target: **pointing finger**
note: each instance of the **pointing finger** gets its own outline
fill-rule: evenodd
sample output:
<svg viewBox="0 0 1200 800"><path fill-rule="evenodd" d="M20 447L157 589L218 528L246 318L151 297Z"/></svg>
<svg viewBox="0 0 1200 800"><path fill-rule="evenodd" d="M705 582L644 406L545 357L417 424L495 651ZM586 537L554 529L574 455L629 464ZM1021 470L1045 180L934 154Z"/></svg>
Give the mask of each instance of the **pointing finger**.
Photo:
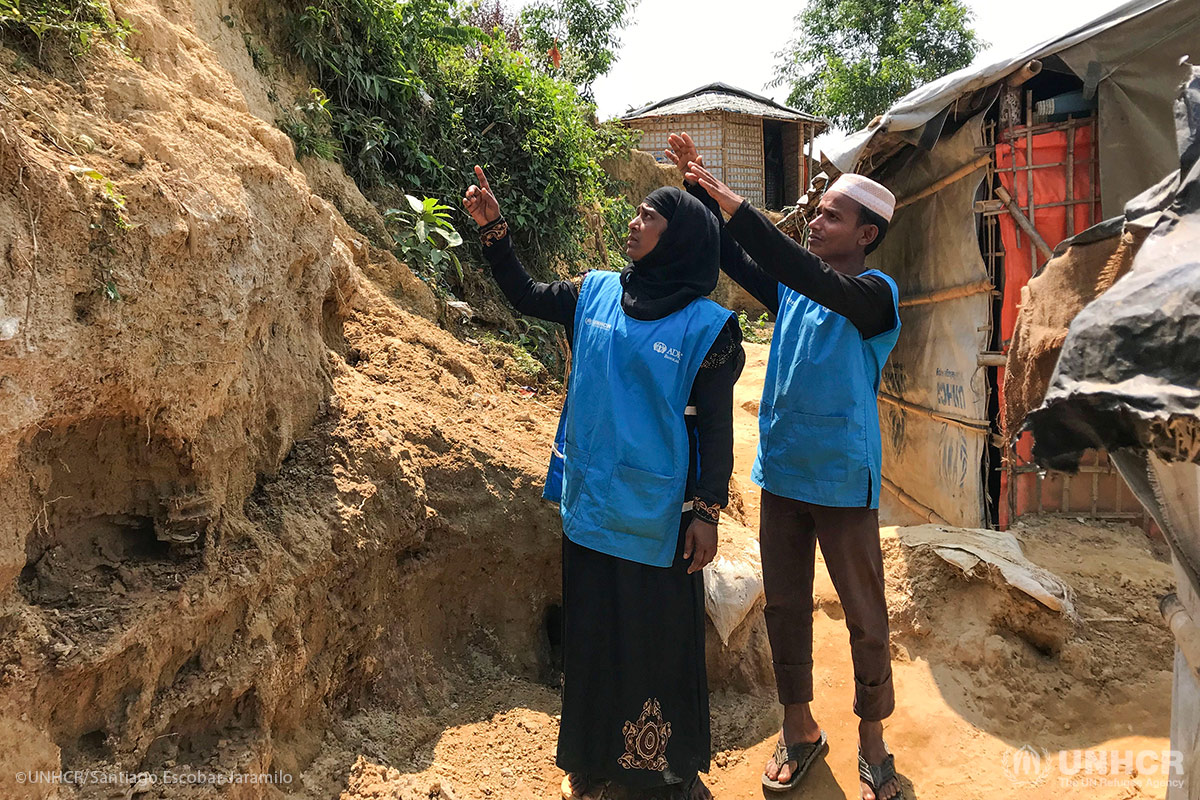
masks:
<svg viewBox="0 0 1200 800"><path fill-rule="evenodd" d="M490 191L490 184L483 170L479 165L475 165L474 170L479 180L479 183L483 190Z"/></svg>

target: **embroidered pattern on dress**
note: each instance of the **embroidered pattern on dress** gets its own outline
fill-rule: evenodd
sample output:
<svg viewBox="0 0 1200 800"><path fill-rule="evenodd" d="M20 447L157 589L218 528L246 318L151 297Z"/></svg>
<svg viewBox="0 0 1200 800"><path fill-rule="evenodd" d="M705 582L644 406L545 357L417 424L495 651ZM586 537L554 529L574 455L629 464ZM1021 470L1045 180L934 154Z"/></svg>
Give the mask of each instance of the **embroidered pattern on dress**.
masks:
<svg viewBox="0 0 1200 800"><path fill-rule="evenodd" d="M508 235L509 230L507 223L502 217L495 221L484 228L481 233L481 241L484 247L491 247Z"/></svg>
<svg viewBox="0 0 1200 800"><path fill-rule="evenodd" d="M719 524L721 506L715 503L710 505L706 503L698 497L694 497L692 502L694 515L701 520L715 524Z"/></svg>
<svg viewBox="0 0 1200 800"><path fill-rule="evenodd" d="M668 741L671 735L671 724L663 721L659 701L653 698L646 701L639 718L636 722L627 721L623 727L626 752L618 760L619 765L626 769L643 769L661 771L668 769L668 763L665 756Z"/></svg>
<svg viewBox="0 0 1200 800"><path fill-rule="evenodd" d="M709 352L706 356L701 365L701 369L712 369L724 365L734 354L741 343L733 340L730 336L730 340L725 348L717 352Z"/></svg>

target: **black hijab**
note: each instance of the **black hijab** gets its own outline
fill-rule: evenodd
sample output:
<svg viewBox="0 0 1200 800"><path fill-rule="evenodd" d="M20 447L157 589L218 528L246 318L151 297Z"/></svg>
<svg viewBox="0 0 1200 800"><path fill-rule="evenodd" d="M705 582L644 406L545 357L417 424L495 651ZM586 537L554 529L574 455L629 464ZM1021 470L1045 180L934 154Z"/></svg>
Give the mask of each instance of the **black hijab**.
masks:
<svg viewBox="0 0 1200 800"><path fill-rule="evenodd" d="M719 227L715 216L696 198L675 187L662 187L650 193L645 200L667 219L668 226L651 252L625 269L620 276L623 288L622 309L631 317L641 320L657 320L683 308L695 299L709 294L716 286L719 273Z"/></svg>

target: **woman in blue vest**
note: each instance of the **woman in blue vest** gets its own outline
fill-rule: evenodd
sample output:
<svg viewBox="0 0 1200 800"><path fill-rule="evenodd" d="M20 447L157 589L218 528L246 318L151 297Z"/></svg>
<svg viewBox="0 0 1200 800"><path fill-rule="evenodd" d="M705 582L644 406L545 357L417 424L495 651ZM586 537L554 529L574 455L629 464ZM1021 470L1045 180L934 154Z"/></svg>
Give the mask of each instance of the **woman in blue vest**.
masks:
<svg viewBox="0 0 1200 800"><path fill-rule="evenodd" d="M865 257L881 244L896 202L887 188L863 176L844 174L827 189L809 229L809 249L800 246L704 168L690 136L670 136L670 156L683 167L694 194L707 194L730 217L722 232L721 268L777 316L759 412L760 442L751 478L762 488L760 534L768 634L784 721L775 753L764 768L763 785L771 791L791 790L826 748L826 737L813 717L812 592L817 542L843 608L850 637L855 677L855 714L860 717L858 765L862 800L891 800L902 794L892 758L884 743L882 721L894 711L888 623L877 513L881 483L881 446L876 397L882 369L897 340L900 328L897 284L883 272L865 267Z"/></svg>
<svg viewBox="0 0 1200 800"><path fill-rule="evenodd" d="M732 390L744 363L740 327L731 312L704 298L717 284L719 227L703 203L672 186L651 192L630 222L626 250L632 262L623 272L589 271L578 289L571 281L534 282L515 255L508 228L482 169L475 167L479 184L469 187L463 204L481 229L484 254L502 291L519 312L565 325L572 348L572 369L545 496L559 502L563 525L563 701L556 763L566 772L562 796L703 799L712 797L697 774L709 769L710 741L702 567L715 556L718 512L727 502L732 469Z"/></svg>

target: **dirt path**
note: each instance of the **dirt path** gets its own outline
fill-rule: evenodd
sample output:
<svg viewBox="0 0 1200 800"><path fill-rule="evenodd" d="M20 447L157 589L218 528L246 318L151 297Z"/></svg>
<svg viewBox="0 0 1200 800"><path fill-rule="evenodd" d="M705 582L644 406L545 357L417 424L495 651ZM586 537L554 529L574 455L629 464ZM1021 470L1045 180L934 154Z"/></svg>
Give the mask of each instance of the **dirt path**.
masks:
<svg viewBox="0 0 1200 800"><path fill-rule="evenodd" d="M1168 746L1172 643L1157 614L1156 599L1171 586L1170 570L1135 528L1045 520L1013 530L1031 561L1054 572L1074 588L1081 625L1057 653L1042 652L1013 631L1014 601L992 582L965 579L935 557L922 557L900 544L895 529L884 529L884 548L893 626L894 675L898 704L885 729L909 798L1031 798L1092 797L1107 800L1165 796L1161 755L1135 760L1143 750L1161 754ZM557 797L561 773L553 766L559 704L556 691L485 666L463 682L454 704L419 720L376 711L348 719L328 735L323 754L305 775L306 794L317 798L341 792L342 799L394 798L523 799ZM836 595L822 565L818 571L814 631L817 696L813 708L829 736L830 753L791 796L825 800L857 797L856 720L852 714L853 680L847 636ZM720 800L763 797L759 773L773 746L780 714L769 689L756 694L716 692L712 705L714 761L707 782ZM750 537L756 534L759 496L748 479L756 438L755 412L768 348L750 344L747 365L735 401L736 471ZM1108 764L1110 752L1133 752L1135 764Z"/></svg>

